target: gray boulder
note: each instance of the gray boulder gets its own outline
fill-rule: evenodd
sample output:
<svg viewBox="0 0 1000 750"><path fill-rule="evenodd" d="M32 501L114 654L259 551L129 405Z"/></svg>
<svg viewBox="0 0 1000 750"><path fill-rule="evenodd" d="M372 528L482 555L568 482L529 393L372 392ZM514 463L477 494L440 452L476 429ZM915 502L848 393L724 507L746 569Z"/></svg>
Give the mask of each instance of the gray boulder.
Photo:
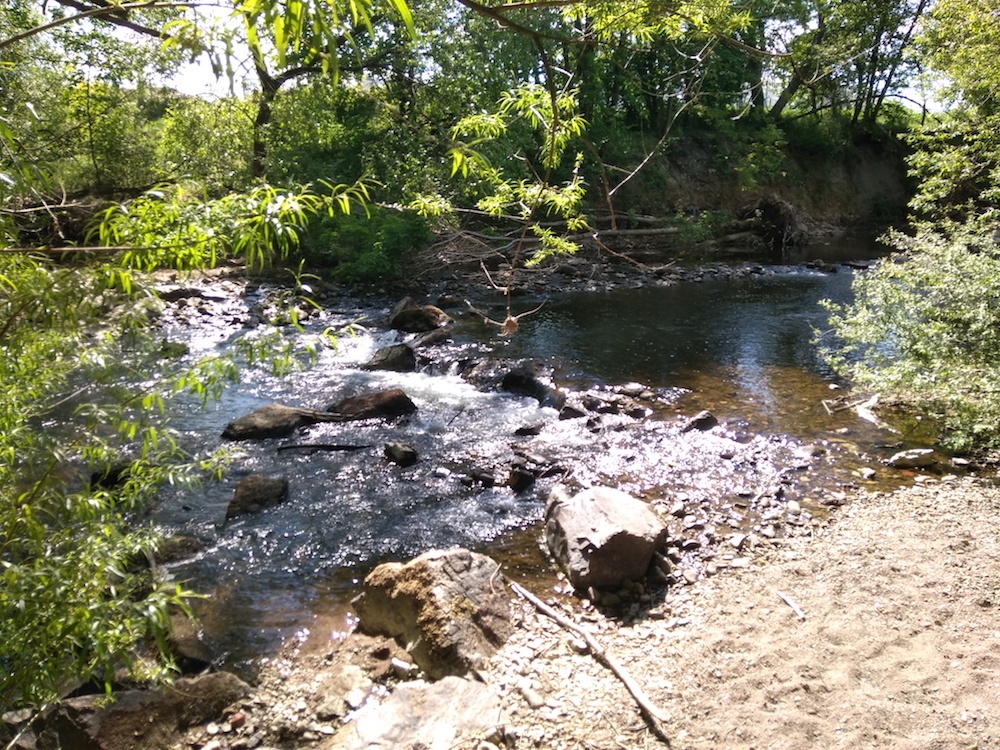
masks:
<svg viewBox="0 0 1000 750"><path fill-rule="evenodd" d="M550 551L575 587L617 587L627 580L635 581L646 575L654 553L662 546L667 532L666 524L646 503L616 489L600 487L590 489L570 497L563 487L555 487L548 498L545 514L545 538Z"/></svg>
<svg viewBox="0 0 1000 750"><path fill-rule="evenodd" d="M255 513L283 502L288 499L289 487L288 480L284 478L270 477L260 474L251 474L239 480L234 491L234 495L227 508L226 520L248 513Z"/></svg>
<svg viewBox="0 0 1000 750"><path fill-rule="evenodd" d="M413 748L424 750L447 750L479 747L488 742L502 745L503 727L507 721L499 698L492 688L483 683L450 676L433 683L417 681L403 683L381 704L364 708L355 720L320 750L397 750Z"/></svg>
<svg viewBox="0 0 1000 750"><path fill-rule="evenodd" d="M939 462L935 451L930 448L917 448L899 452L892 456L888 461L888 465L894 468L901 469L933 469L938 467Z"/></svg>
<svg viewBox="0 0 1000 750"><path fill-rule="evenodd" d="M463 675L475 668L481 668L511 633L511 605L498 564L489 557L460 548L447 550L431 550L406 563L388 563L380 565L365 579L364 591L354 602L364 632L394 637L410 654L416 664L433 679L449 675Z"/></svg>

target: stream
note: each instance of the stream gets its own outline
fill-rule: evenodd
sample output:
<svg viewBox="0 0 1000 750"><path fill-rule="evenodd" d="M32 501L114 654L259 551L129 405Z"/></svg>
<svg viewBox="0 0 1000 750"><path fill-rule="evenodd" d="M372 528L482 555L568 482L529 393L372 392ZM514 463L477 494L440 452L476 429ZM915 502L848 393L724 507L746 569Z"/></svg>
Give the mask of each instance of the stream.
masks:
<svg viewBox="0 0 1000 750"><path fill-rule="evenodd" d="M322 350L313 368L279 378L253 369L205 410L193 402L171 415L183 442L208 452L224 444L219 435L228 422L272 401L319 410L349 395L399 387L418 405L416 413L397 422L326 423L304 428L292 438L230 443L231 465L224 480L195 489L165 492L152 518L161 531L197 540L198 554L166 565L170 576L211 597L197 604L205 639L228 668L244 669L294 634L331 638L350 623L350 601L367 572L382 561L406 559L434 547L461 545L491 554L521 580L554 581L554 570L539 547L539 524L548 492L557 481L576 488L608 483L647 500L669 517L687 568L697 575L711 574L735 558L722 542L736 532L764 540L789 533L807 533L869 468L877 472L869 485L894 481L881 461L893 451L883 443L898 440L847 410L829 414L822 400L834 398L832 374L817 355L813 333L826 323L820 299L849 300L853 268L837 261L874 254L874 245L842 245L812 250L835 263L836 272L795 265L768 268L737 278L709 271L702 281L624 290L553 293L539 312L523 319L517 336L504 339L474 315L455 310L450 342L419 350L425 359L419 373L372 372L361 368L379 348L405 339L381 325L389 307L330 298L306 324L306 333L356 326L338 335L336 350ZM260 308L269 289L259 288L237 300L209 295L182 303L164 320L168 337L188 343L192 358L226 347ZM633 397L645 407L645 417L597 407L585 417L560 419L558 410L496 388L496 374L526 359L543 364L556 386L593 406ZM224 522L237 479L255 472L288 478L291 496L282 505ZM407 469L383 459L383 446L391 440L413 445L421 458ZM512 465L541 466L533 486L516 493L505 484ZM722 423L712 431L681 431L686 419L706 408ZM293 442L363 445L354 451L276 450ZM518 308L529 309L543 300L517 299ZM501 301L473 300L498 312Z"/></svg>

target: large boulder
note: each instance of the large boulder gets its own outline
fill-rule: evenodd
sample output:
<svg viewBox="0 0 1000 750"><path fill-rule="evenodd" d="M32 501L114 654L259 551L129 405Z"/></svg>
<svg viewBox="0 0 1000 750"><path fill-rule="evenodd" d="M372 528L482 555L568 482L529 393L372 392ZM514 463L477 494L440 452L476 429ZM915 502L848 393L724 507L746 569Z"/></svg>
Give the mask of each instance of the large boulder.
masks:
<svg viewBox="0 0 1000 750"><path fill-rule="evenodd" d="M434 330L452 322L452 318L439 308L432 305L419 305L410 297L406 297L397 303L391 312L388 321L390 327L394 329L412 333L420 333Z"/></svg>
<svg viewBox="0 0 1000 750"><path fill-rule="evenodd" d="M227 508L226 520L248 513L255 513L267 508L280 504L288 499L289 489L289 483L286 478L276 477L270 477L260 474L251 474L239 480L234 491L234 495Z"/></svg>
<svg viewBox="0 0 1000 750"><path fill-rule="evenodd" d="M603 487L592 488L571 497L563 487L557 487L550 493L545 510L545 536L548 547L575 587L617 587L627 580L635 581L646 575L654 553L663 544L667 531L666 523L645 503L619 490Z"/></svg>
<svg viewBox="0 0 1000 750"><path fill-rule="evenodd" d="M109 704L103 694L83 696L64 700L47 720L38 740L38 750L72 749L77 750L142 750L171 747L180 741L182 733L190 726L222 719L224 709L246 696L250 690L248 685L231 673L219 672L192 678L178 679L173 685L162 690L130 690L116 693L114 702Z"/></svg>
<svg viewBox="0 0 1000 750"><path fill-rule="evenodd" d="M388 563L380 565L365 579L364 591L354 602L363 631L393 637L409 652L417 665L433 679L448 675L464 675L472 669L484 667L489 658L511 633L511 605L498 564L489 557L460 548L445 550L431 550L406 563Z"/></svg>
<svg viewBox="0 0 1000 750"><path fill-rule="evenodd" d="M300 427L313 422L303 410L273 402L229 423L222 434L223 438L232 440L261 439L287 436Z"/></svg>
<svg viewBox="0 0 1000 750"><path fill-rule="evenodd" d="M450 676L433 683L418 681L402 683L381 705L371 705L361 710L356 719L329 743L321 746L321 750L396 750L418 748L425 750L451 750L455 748L471 748L503 744L501 737L506 720L501 702L494 690L484 683Z"/></svg>
<svg viewBox="0 0 1000 750"><path fill-rule="evenodd" d="M344 421L377 418L397 418L416 411L417 407L407 395L401 389L395 388L370 394L348 397L328 407L327 411Z"/></svg>

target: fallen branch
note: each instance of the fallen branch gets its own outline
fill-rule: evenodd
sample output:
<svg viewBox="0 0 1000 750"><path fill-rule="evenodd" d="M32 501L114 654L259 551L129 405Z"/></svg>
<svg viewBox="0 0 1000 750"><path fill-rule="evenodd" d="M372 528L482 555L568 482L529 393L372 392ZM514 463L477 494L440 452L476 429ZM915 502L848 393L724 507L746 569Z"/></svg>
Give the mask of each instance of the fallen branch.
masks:
<svg viewBox="0 0 1000 750"><path fill-rule="evenodd" d="M805 620L805 615L799 605L782 592L775 589L775 594L790 607L800 620Z"/></svg>
<svg viewBox="0 0 1000 750"><path fill-rule="evenodd" d="M664 714L645 694L641 687L620 663L607 653L597 641L591 632L562 615L514 581L510 581L511 590L530 603L540 612L554 621L564 628L580 636L586 643L590 652L597 661L609 669L622 683L633 697L642 715L658 738L669 744L670 740L662 725L667 721Z"/></svg>
<svg viewBox="0 0 1000 750"><path fill-rule="evenodd" d="M325 443L295 443L276 447L278 452L300 449L308 449L330 451L355 451L375 447L371 445L327 444Z"/></svg>

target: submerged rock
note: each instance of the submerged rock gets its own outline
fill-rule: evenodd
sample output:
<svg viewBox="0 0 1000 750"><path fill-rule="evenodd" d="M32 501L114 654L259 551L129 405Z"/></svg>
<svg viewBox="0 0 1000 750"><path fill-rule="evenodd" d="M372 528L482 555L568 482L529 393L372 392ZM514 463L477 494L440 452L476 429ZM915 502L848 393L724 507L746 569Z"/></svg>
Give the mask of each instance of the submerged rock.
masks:
<svg viewBox="0 0 1000 750"><path fill-rule="evenodd" d="M384 447L384 454L386 459L402 467L408 467L416 463L418 459L418 454L415 448L407 444L399 442L387 442Z"/></svg>
<svg viewBox="0 0 1000 750"><path fill-rule="evenodd" d="M696 430L701 431L708 431L719 425L719 422L717 417L707 410L703 410L686 421L681 428L681 432L684 433Z"/></svg>
<svg viewBox="0 0 1000 750"><path fill-rule="evenodd" d="M577 588L596 587L617 587L627 580L635 581L646 575L653 555L663 544L667 531L664 521L644 502L616 489L603 487L591 488L572 497L561 487L557 487L550 493L545 512L545 538L550 551L566 573L571 584Z"/></svg>
<svg viewBox="0 0 1000 750"><path fill-rule="evenodd" d="M502 378L501 387L504 391L537 399L541 405L561 410L566 400L566 395L548 383L541 374L541 367L535 363L529 363L517 367L511 370Z"/></svg>
<svg viewBox="0 0 1000 750"><path fill-rule="evenodd" d="M463 675L475 668L482 668L511 632L511 607L497 563L489 557L460 548L446 550L431 550L406 563L388 563L380 565L365 579L364 591L354 602L364 632L394 637L411 655L417 665L433 678L449 675Z"/></svg>
<svg viewBox="0 0 1000 750"><path fill-rule="evenodd" d="M289 481L285 478L270 477L260 474L251 474L239 480L234 491L234 495L227 508L226 520L245 514L259 512L263 509L277 505L287 500L289 492Z"/></svg>
<svg viewBox="0 0 1000 750"><path fill-rule="evenodd" d="M492 688L483 683L450 676L433 683L417 681L403 683L380 705L368 707L323 750L398 750L402 748L421 748L427 750L451 750L455 748L490 746L489 740L501 741L502 728L507 722L500 699Z"/></svg>

